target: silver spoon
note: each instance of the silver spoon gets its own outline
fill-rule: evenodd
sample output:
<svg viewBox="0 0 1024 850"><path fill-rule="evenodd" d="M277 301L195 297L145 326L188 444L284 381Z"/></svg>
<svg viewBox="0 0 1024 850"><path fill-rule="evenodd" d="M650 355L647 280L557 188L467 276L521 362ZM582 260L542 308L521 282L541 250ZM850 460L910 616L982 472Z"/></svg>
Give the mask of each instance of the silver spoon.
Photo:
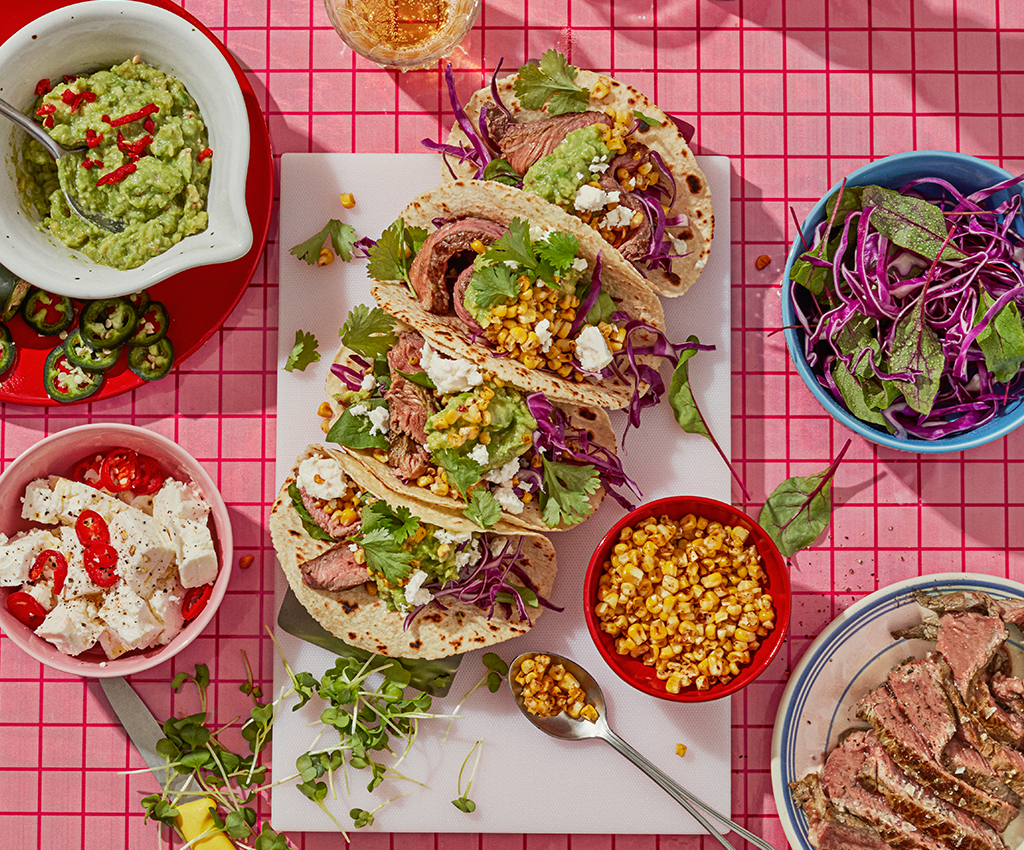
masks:
<svg viewBox="0 0 1024 850"><path fill-rule="evenodd" d="M701 812L705 812L730 827L745 839L763 850L776 850L771 845L712 808L682 787L612 731L608 724L603 694L596 680L584 669L570 660L549 652L529 652L517 656L510 665L508 683L519 709L531 723L552 737L575 741L590 738L601 739L643 771L658 784L690 814L723 847L735 850L705 817ZM541 717L528 711L522 701L523 686L515 681L524 660L540 654L549 656L554 664L562 664L579 682L586 695L586 701L594 706L598 713L598 721L592 722L582 718L574 719L564 712L552 717Z"/></svg>
<svg viewBox="0 0 1024 850"><path fill-rule="evenodd" d="M87 146L70 149L64 147L55 140L41 127L5 100L0 99L0 113L11 120L46 148L56 161L68 155L88 152ZM70 208L80 217L109 232L120 233L126 228L123 222L86 209L76 198L68 193L62 181L61 186Z"/></svg>

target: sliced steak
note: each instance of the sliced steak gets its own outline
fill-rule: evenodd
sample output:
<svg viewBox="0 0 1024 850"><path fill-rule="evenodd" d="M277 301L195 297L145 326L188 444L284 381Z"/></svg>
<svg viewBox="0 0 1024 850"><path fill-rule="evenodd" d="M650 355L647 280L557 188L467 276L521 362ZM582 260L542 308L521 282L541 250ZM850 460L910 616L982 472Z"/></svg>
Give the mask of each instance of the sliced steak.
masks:
<svg viewBox="0 0 1024 850"><path fill-rule="evenodd" d="M889 846L870 824L832 805L825 794L817 774L810 774L800 780L789 784L790 792L794 801L804 812L808 820L809 837L813 846L821 850L885 850Z"/></svg>
<svg viewBox="0 0 1024 850"><path fill-rule="evenodd" d="M454 284L452 297L453 305L456 314L466 325L471 333L482 333L483 329L465 306L465 295L473 275L473 266L469 265L458 276Z"/></svg>
<svg viewBox="0 0 1024 850"><path fill-rule="evenodd" d="M440 315L448 314L451 309L448 275L449 267L460 254L471 253L474 258L477 254L472 248L472 243L478 240L486 246L492 243L507 231L503 225L486 219L474 218L464 218L444 224L428 237L412 262L409 272L410 284L426 311ZM452 272L462 271L453 267Z"/></svg>
<svg viewBox="0 0 1024 850"><path fill-rule="evenodd" d="M890 691L883 685L867 695L859 703L858 716L871 724L881 744L889 755L908 775L943 799L977 815L1001 832L1017 814L1016 808L984 791L973 786L947 769L932 756L926 742L909 722Z"/></svg>
<svg viewBox="0 0 1024 850"><path fill-rule="evenodd" d="M992 677L989 684L992 692L996 699L1003 705L1019 714L1024 714L1024 680L1002 674L997 674Z"/></svg>
<svg viewBox="0 0 1024 850"><path fill-rule="evenodd" d="M300 489L300 496L303 504L315 523L324 531L337 541L357 531L360 526L360 521L344 525L333 518L324 500L312 496L304 489Z"/></svg>
<svg viewBox="0 0 1024 850"><path fill-rule="evenodd" d="M889 686L902 712L924 741L933 759L938 760L957 731L957 718L941 683L941 673L934 658L920 660L907 662L891 670L888 676Z"/></svg>
<svg viewBox="0 0 1024 850"><path fill-rule="evenodd" d="M572 131L598 123L613 126L613 118L600 112L592 111L565 114L534 121L516 122L497 109L489 110L486 117L488 133L512 168L521 176L538 160L554 151Z"/></svg>
<svg viewBox="0 0 1024 850"><path fill-rule="evenodd" d="M1005 625L999 618L986 616L973 612L946 614L940 619L936 649L945 659L952 671L955 684L962 697L970 705L971 689L977 678L989 665L1008 636Z"/></svg>
<svg viewBox="0 0 1024 850"><path fill-rule="evenodd" d="M355 555L348 542L343 541L315 558L299 565L302 576L303 583L312 588L335 592L357 586L369 580L369 576L366 566L356 563Z"/></svg>
<svg viewBox="0 0 1024 850"><path fill-rule="evenodd" d="M996 599L985 593L978 591L959 591L943 594L929 594L920 590L913 595L916 602L938 613L962 613L973 611L1002 619L1005 623L1024 624L1024 600L1015 598L1007 599Z"/></svg>
<svg viewBox="0 0 1024 850"><path fill-rule="evenodd" d="M882 795L893 811L905 818L924 833L961 850L1005 850L1005 845L996 832L978 818L943 800L905 775L883 749L873 732L865 736L868 745L864 761L857 778L864 787Z"/></svg>
<svg viewBox="0 0 1024 850"><path fill-rule="evenodd" d="M985 757L973 747L958 737L951 740L943 754L941 761L951 772L959 776L972 785L1017 808L1021 806L1021 799L1003 780Z"/></svg>
<svg viewBox="0 0 1024 850"><path fill-rule="evenodd" d="M599 184L605 192L613 191L620 192L618 204L634 213L639 211L643 214L641 222L637 226L628 228L624 240L616 247L627 260L634 262L642 259L649 254L651 245L652 228L649 217L646 212L643 204L637 196L626 189L618 182L610 167L599 179Z"/></svg>
<svg viewBox="0 0 1024 850"><path fill-rule="evenodd" d="M391 441L399 434L407 435L420 444L426 444L425 424L428 418L438 409L436 400L430 390L402 376L422 371L419 361L424 339L416 333L407 332L400 334L397 344L386 354L391 374L391 384L384 396L389 406L388 427Z"/></svg>
<svg viewBox="0 0 1024 850"><path fill-rule="evenodd" d="M865 788L858 780L871 748L871 741L866 732L856 731L849 735L840 746L834 749L827 758L821 774L821 785L833 805L868 822L891 847L909 850L949 850L945 844L920 831L917 827L892 808L884 797Z"/></svg>
<svg viewBox="0 0 1024 850"><path fill-rule="evenodd" d="M938 634L939 620L937 617L930 617L917 624L908 628L894 631L890 633L894 639L920 639L932 642L937 641Z"/></svg>
<svg viewBox="0 0 1024 850"><path fill-rule="evenodd" d="M417 442L407 434L395 434L391 439L388 450L388 463L395 471L397 476L404 481L409 481L423 475L427 470L429 462L429 456L425 446Z"/></svg>

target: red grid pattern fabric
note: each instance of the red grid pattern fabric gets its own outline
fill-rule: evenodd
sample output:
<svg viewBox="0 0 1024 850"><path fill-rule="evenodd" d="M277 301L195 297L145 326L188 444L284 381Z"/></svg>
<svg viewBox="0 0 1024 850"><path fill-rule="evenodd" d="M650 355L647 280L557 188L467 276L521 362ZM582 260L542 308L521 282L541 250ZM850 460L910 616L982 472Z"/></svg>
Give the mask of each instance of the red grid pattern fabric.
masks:
<svg viewBox="0 0 1024 850"><path fill-rule="evenodd" d="M478 22L453 61L459 94L468 97L503 56L508 69L554 46L581 66L608 70L696 126L695 152L729 156L733 171L732 218L731 250L733 282L733 457L754 499L744 506L753 513L783 477L822 470L851 435L825 415L791 366L779 328L779 282L795 224L832 183L868 160L908 149L943 148L983 156L1016 173L1024 167L1024 121L1018 89L1024 69L1024 6L1016 0L897 0L874 4L833 0L546 0L486 0ZM966 570L1024 579L1024 525L1017 520L1024 501L1024 436L1017 434L963 454L921 457L880 449L856 437L835 481L837 511L826 537L793 559L794 613L787 645L768 674L733 700L733 816L779 848L786 843L776 816L768 769L772 723L788 674L813 638L841 609L881 586L922 573ZM263 628L272 622L274 554L265 525L275 491L274 460L278 241L275 214L265 258L238 307L206 346L163 381L94 405L43 409L4 404L0 426L0 466L46 435L83 422L132 422L174 438L204 463L230 505L238 557L254 555L251 568L238 570L220 612L205 634L173 662L131 679L157 717L197 709L191 692L176 697L168 684L176 672L206 661L212 670L212 710L224 722L245 711L243 649L264 689L271 687L273 648ZM0 634L0 845L20 850L101 847L107 850L178 845L144 820L139 798L157 787L152 775L123 773L144 766L93 683L47 671ZM380 70L348 51L330 27L319 0L185 0L181 5L211 28L244 66L268 120L273 151L416 151L421 138L441 138L452 121L440 69L398 75ZM669 805L623 768L623 824L619 835L351 835L359 850L602 850L619 847L682 850L717 846L703 837L630 835L646 805ZM291 836L303 850L341 846L340 835L307 833ZM772 262L759 271L754 260L764 253Z"/></svg>

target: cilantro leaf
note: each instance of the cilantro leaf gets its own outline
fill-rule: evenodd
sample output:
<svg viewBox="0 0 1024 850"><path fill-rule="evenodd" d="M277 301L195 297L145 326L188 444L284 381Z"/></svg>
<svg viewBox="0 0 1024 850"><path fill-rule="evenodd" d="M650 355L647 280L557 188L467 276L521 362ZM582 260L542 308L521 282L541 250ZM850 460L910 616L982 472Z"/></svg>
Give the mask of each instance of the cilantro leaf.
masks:
<svg viewBox="0 0 1024 850"><path fill-rule="evenodd" d="M362 534L367 534L379 528L384 528L397 544L401 545L416 532L420 525L420 519L413 515L408 507L402 506L394 508L381 498L370 503L363 508L361 530Z"/></svg>
<svg viewBox="0 0 1024 850"><path fill-rule="evenodd" d="M528 63L520 68L514 84L514 91L526 109L541 110L546 104L551 115L586 111L589 104L590 90L575 83L578 69L568 63L565 57L553 48L544 53L539 63Z"/></svg>
<svg viewBox="0 0 1024 850"><path fill-rule="evenodd" d="M512 260L525 270L534 270L540 264L530 239L528 222L515 217L509 224L507 232L493 243L481 256L486 260L501 263Z"/></svg>
<svg viewBox="0 0 1024 850"><path fill-rule="evenodd" d="M594 466L590 464L578 466L549 460L541 454L543 471L543 484L539 495L543 521L549 527L555 527L565 522L572 524L578 523L589 516L593 509L587 497L596 492L600 485L599 476Z"/></svg>
<svg viewBox="0 0 1024 850"><path fill-rule="evenodd" d="M445 470L449 484L455 487L465 498L468 490L480 481L482 477L482 468L480 464L470 458L459 455L454 449L440 449L432 453L431 459Z"/></svg>
<svg viewBox="0 0 1024 850"><path fill-rule="evenodd" d="M648 128L663 126L664 122L647 116L638 110L633 110L633 116Z"/></svg>
<svg viewBox="0 0 1024 850"><path fill-rule="evenodd" d="M476 488L472 492L468 507L462 513L481 528L491 528L500 518L502 509L497 500L491 492L482 488Z"/></svg>
<svg viewBox="0 0 1024 850"><path fill-rule="evenodd" d="M394 318L378 307L369 308L366 304L359 303L352 309L339 332L343 345L359 354L372 359L385 355L397 342Z"/></svg>
<svg viewBox="0 0 1024 850"><path fill-rule="evenodd" d="M313 334L297 330L295 342L284 364L284 369L290 372L296 369L303 372L309 364L320 361L320 355L318 351L318 342Z"/></svg>
<svg viewBox="0 0 1024 850"><path fill-rule="evenodd" d="M408 272L412 259L427 237L427 230L417 227L407 228L400 217L387 228L376 243L368 249L369 262L367 268L369 276L378 280L402 280L408 283Z"/></svg>
<svg viewBox="0 0 1024 850"><path fill-rule="evenodd" d="M520 290L517 272L502 263L490 264L480 266L474 269L467 292L471 293L476 305L480 308L488 310L498 305L507 303L511 300L518 297Z"/></svg>
<svg viewBox="0 0 1024 850"><path fill-rule="evenodd" d="M331 427L326 436L328 441L354 449L364 449L373 448L388 449L387 432L371 434L374 426L369 416L352 413L353 407L363 406L369 410L381 407L387 407L387 400L380 398L375 398L364 401L345 409Z"/></svg>
<svg viewBox="0 0 1024 850"><path fill-rule="evenodd" d="M547 262L558 272L564 272L572 268L573 262L577 259L580 248L578 239L574 234L558 231L554 231L543 240L534 244L535 251L541 258Z"/></svg>
<svg viewBox="0 0 1024 850"><path fill-rule="evenodd" d="M374 571L382 573L390 584L397 584L412 572L412 554L395 541L390 529L383 525L379 525L370 532L361 536L357 543L364 550L367 566Z"/></svg>
<svg viewBox="0 0 1024 850"><path fill-rule="evenodd" d="M334 252L347 262L351 259L353 247L358 237L353 227L336 219L330 219L325 227L314 236L290 249L290 253L312 265L317 262L325 241L329 238Z"/></svg>

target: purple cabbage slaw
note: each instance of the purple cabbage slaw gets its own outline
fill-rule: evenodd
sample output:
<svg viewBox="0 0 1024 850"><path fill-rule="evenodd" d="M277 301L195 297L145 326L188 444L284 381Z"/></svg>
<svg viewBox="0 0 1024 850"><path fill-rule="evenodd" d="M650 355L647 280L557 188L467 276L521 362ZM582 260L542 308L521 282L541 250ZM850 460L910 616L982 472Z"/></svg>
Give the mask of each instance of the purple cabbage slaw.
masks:
<svg viewBox="0 0 1024 850"><path fill-rule="evenodd" d="M1024 310L1024 238L1020 233L1021 197L1018 193L991 209L981 206L989 197L1024 180L1021 175L965 196L941 177L918 178L899 189L902 194L924 197L919 187L932 186L941 190L941 198L929 200L941 209L950 228L948 242L967 257L934 261L922 256L915 265L925 269L911 279L897 275L911 253L891 242L870 225L873 206L849 213L843 223L834 257L831 261L805 255L801 258L828 272L825 292L817 297L802 285L792 286L792 305L804 332L803 351L820 384L846 409L846 404L831 374L833 362L841 359L851 373L865 359L879 381L914 381L914 373L887 370L867 347L853 356L840 351L835 338L854 320L864 316L876 321L875 335L883 355L891 350L898 320L909 314L923 296L925 318L940 338L945 367L935 402L928 415L915 411L902 397L880 413L897 436L934 440L971 430L992 420L1006 404L1019 398L1024 387L1024 372L1020 371L1007 383L999 383L985 365L985 357L975 339L1011 301ZM994 302L975 325L975 318L983 289ZM816 227L813 248L830 235L827 219Z"/></svg>
<svg viewBox="0 0 1024 850"><path fill-rule="evenodd" d="M689 252L676 253L676 244L667 228L687 225L689 219L684 215L667 218L662 203L667 200L666 206L670 209L677 195L677 188L674 176L661 155L655 150L647 148L669 186L658 185L632 193L641 203L652 233L648 254L633 263L644 263L648 270L670 271L672 260L685 256ZM492 160L501 156L500 147L491 139L486 122L487 106L482 107L475 128L457 95L452 64L448 63L445 70L446 85L455 120L471 145L438 142L428 139L421 140L421 145L429 150L441 153L452 177L457 177L448 160L449 155L461 162L468 162L478 167L473 179L483 179L485 169ZM490 91L496 107L511 118L511 113L500 98L496 82L503 60L498 63L490 78ZM692 136L692 126L673 116L669 117L688 141ZM634 135L643 122L636 119L628 134ZM516 187L522 188L521 179Z"/></svg>
<svg viewBox="0 0 1024 850"><path fill-rule="evenodd" d="M464 604L471 605L486 611L487 618L491 619L500 607L507 620L511 619L514 612L520 622L532 623L524 601L512 579L517 579L537 596L538 602L541 606L557 611L563 610L540 595L536 586L518 562L522 551L523 539L521 535L515 536L516 546L512 549L513 537L506 538L503 548L497 554L491 550L491 536L485 531L479 537L481 557L475 564L467 566L458 578L445 584L438 582L426 583L422 586L436 596L430 602L415 607L407 614L402 629L407 630L420 612L426 607L435 606L444 612L448 609L437 596L453 597ZM515 607L496 598L500 593L508 593ZM460 551L468 544L464 543L459 546Z"/></svg>
<svg viewBox="0 0 1024 850"><path fill-rule="evenodd" d="M537 392L526 397L527 407L539 426L533 434L533 451L546 454L549 460L581 465L588 464L594 467L606 492L619 504L627 510L632 510L636 505L626 493L620 492L618 488L628 488L638 498L642 496L639 486L627 476L617 455L608 447L597 445L590 440L585 428L575 428L571 426L564 411L556 406L542 393ZM529 480L539 489L542 477L539 471L531 468L532 476L525 476L520 472L520 481Z"/></svg>

